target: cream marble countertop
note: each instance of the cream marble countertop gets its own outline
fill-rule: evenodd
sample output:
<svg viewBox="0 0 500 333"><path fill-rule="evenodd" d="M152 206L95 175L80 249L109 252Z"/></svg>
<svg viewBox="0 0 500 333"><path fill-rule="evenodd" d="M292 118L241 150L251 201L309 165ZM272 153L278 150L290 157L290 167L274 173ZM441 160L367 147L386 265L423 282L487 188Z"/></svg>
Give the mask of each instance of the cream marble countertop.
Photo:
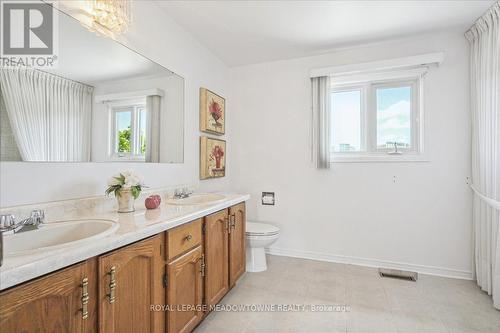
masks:
<svg viewBox="0 0 500 333"><path fill-rule="evenodd" d="M232 194L222 193L226 198L214 204L192 205L188 206L163 204L157 209L153 210L139 209L132 213L125 213L107 212L87 215L83 214L78 219L106 219L115 221L119 226L115 233L93 242L65 246L57 249L40 251L39 253L20 256L4 257L3 264L0 268L0 290L5 289L46 274L135 242L162 232L234 205L248 200L250 196L246 194Z"/></svg>

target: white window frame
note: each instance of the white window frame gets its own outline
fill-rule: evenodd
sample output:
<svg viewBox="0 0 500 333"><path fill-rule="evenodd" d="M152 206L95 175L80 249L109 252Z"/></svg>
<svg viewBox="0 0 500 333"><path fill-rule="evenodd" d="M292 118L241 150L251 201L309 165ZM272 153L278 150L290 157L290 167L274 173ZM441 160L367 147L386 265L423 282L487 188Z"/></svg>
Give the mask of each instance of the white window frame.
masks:
<svg viewBox="0 0 500 333"><path fill-rule="evenodd" d="M331 162L382 162L429 161L424 151L424 125L423 118L424 114L423 93L424 78L427 68L418 68L416 69L382 73L360 74L347 76L333 77L332 82L331 92L362 90L361 112L362 122L361 146L365 148L355 152L335 152L331 146ZM401 86L411 86L412 90L411 103L411 149L405 149L398 148L399 155L388 154L394 150L388 149L382 149L377 147L377 124L376 120L377 114L376 88L383 88L398 87Z"/></svg>
<svg viewBox="0 0 500 333"><path fill-rule="evenodd" d="M131 100L117 101L108 103L109 122L108 141L108 161L130 161L145 162L146 155L140 154L140 139L137 135L140 131L140 122L139 115L142 110L146 110L146 104L145 99L139 99L135 100ZM117 150L118 143L117 138L117 113L125 111L132 111L131 122L131 153L118 153ZM146 118L148 115L147 110L146 112Z"/></svg>

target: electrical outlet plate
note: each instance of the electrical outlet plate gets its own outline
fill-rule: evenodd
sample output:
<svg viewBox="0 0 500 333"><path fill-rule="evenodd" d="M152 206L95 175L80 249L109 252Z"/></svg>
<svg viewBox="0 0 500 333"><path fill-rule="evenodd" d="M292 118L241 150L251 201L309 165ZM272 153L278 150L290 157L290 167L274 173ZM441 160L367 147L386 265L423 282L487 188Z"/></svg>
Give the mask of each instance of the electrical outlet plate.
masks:
<svg viewBox="0 0 500 333"><path fill-rule="evenodd" d="M273 192L262 192L262 205L275 205L275 193Z"/></svg>

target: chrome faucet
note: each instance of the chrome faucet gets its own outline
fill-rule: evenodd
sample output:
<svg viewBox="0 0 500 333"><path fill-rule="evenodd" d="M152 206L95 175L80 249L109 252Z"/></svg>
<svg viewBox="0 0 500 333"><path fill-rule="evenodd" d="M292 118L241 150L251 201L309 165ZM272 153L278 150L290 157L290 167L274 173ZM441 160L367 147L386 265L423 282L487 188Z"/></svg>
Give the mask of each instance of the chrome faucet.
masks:
<svg viewBox="0 0 500 333"><path fill-rule="evenodd" d="M186 186L186 188L178 189L177 188L174 192L174 199L180 199L187 198L194 192L190 191Z"/></svg>
<svg viewBox="0 0 500 333"><path fill-rule="evenodd" d="M39 209L36 209L31 212L31 216L23 220L16 222L16 218L13 214L0 215L0 231L3 235L4 232L12 231L15 233L29 231L38 229L40 225L45 222L45 214L43 210Z"/></svg>
<svg viewBox="0 0 500 333"><path fill-rule="evenodd" d="M20 221L16 222L15 216L11 214L0 215L0 267L3 263L3 234L7 232L13 231L15 233L29 231L38 229L40 225L45 222L45 212L40 209L36 209L31 212L30 217Z"/></svg>

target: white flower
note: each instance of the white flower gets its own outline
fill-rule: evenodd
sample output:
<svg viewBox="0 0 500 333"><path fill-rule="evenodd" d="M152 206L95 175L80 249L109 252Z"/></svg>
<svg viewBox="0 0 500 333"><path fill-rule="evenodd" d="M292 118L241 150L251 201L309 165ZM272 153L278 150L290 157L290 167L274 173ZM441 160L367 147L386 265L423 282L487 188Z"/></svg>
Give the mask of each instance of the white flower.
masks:
<svg viewBox="0 0 500 333"><path fill-rule="evenodd" d="M135 186L141 185L142 184L142 180L141 176L133 172L133 171L128 170L121 173L124 177L124 185L122 185L126 188L129 188Z"/></svg>
<svg viewBox="0 0 500 333"><path fill-rule="evenodd" d="M125 170L115 175L108 179L108 188L116 186L129 189L136 186L143 186L143 181L141 176L130 170Z"/></svg>
<svg viewBox="0 0 500 333"><path fill-rule="evenodd" d="M125 179L125 184L123 185L125 188L129 188L135 186L139 185L138 184L134 178L133 177L129 177Z"/></svg>

